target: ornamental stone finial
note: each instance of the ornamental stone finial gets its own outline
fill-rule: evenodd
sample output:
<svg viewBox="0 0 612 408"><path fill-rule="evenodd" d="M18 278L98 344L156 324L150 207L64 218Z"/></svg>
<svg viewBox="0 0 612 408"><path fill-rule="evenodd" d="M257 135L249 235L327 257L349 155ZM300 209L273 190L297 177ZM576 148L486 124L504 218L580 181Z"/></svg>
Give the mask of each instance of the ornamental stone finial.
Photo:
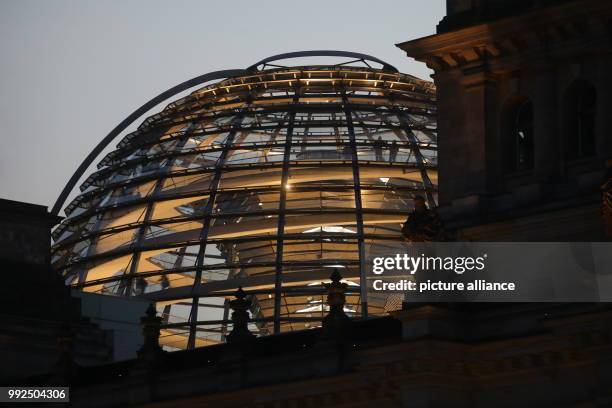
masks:
<svg viewBox="0 0 612 408"><path fill-rule="evenodd" d="M351 322L349 318L344 311L344 307L346 302L346 291L349 286L345 283L341 282L342 277L337 267L332 273L330 277L331 283L325 285L327 292L327 303L330 309L329 314L324 318L322 323L323 329L323 338L329 339L344 340L348 338L350 334Z"/></svg>
<svg viewBox="0 0 612 408"><path fill-rule="evenodd" d="M235 295L235 299L229 302L231 309L233 310L231 318L233 323L233 330L228 334L226 339L227 343L238 343L252 339L256 336L248 330L248 322L251 320L248 312L252 304L250 300L246 299L246 294L240 285Z"/></svg>
<svg viewBox="0 0 612 408"><path fill-rule="evenodd" d="M159 356L164 353L159 344L159 340L161 321L161 317L157 317L155 306L151 302L146 310L145 315L140 319L142 328L143 340L143 346L137 351L138 359L148 367L156 366Z"/></svg>

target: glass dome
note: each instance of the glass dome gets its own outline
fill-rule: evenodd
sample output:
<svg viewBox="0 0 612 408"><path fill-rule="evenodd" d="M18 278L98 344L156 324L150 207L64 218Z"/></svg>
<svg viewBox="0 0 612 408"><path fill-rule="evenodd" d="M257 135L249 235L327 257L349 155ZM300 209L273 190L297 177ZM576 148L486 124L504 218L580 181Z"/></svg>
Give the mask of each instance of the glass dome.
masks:
<svg viewBox="0 0 612 408"><path fill-rule="evenodd" d="M122 139L115 150L106 155L81 186L81 192L65 209L67 217L54 232L53 265L71 286L85 291L118 296L135 296L154 300L163 323L160 341L167 349L189 348L222 342L231 329L229 302L240 285L253 298L251 330L260 335L317 327L326 313L323 282L327 282L334 268L338 268L349 286L345 311L352 317L384 314L389 303L365 298L365 259L374 246L402 242L400 227L411 209L414 194L425 196L432 207L436 204L436 159L435 89L432 83L382 67L377 69L362 59L339 64L294 66L262 64L240 75L215 82L173 102Z"/></svg>

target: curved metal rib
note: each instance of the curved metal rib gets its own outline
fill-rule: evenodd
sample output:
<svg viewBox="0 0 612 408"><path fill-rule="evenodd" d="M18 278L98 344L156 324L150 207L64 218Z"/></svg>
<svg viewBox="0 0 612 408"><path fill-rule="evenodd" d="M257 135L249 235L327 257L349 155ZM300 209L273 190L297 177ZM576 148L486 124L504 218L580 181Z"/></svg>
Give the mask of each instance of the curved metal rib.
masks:
<svg viewBox="0 0 612 408"><path fill-rule="evenodd" d="M329 50L313 50L311 51L303 51L284 53L268 57L250 66L247 70L252 71L256 70L258 66L269 62L292 58L315 56L327 56L348 57L372 61L383 65L383 69L388 71L397 72L399 71L393 66L375 57L365 54L347 51Z"/></svg>
<svg viewBox="0 0 612 408"><path fill-rule="evenodd" d="M87 169L101 152L105 148L125 129L141 116L158 104L171 97L190 88L212 80L228 78L228 77L245 75L257 70L257 66L273 61L292 58L315 56L331 56L348 57L372 61L383 65L383 69L388 71L399 72L395 67L375 57L360 53L346 51L328 50L314 50L310 51L304 51L285 53L268 57L252 65L246 69L235 69L215 71L190 79L167 90L152 99L143 105L131 114L118 125L103 139L98 144L88 155L80 165L65 186L51 209L51 214L58 215L68 196Z"/></svg>
<svg viewBox="0 0 612 408"><path fill-rule="evenodd" d="M124 130L141 116L154 107L165 100L177 94L195 86L209 81L248 74L248 71L243 69L230 69L210 72L191 79L181 83L163 92L146 103L132 113L118 125L103 139L98 144L88 155L77 169L63 189L52 208L50 212L54 215L58 215L68 196L87 169L101 152Z"/></svg>

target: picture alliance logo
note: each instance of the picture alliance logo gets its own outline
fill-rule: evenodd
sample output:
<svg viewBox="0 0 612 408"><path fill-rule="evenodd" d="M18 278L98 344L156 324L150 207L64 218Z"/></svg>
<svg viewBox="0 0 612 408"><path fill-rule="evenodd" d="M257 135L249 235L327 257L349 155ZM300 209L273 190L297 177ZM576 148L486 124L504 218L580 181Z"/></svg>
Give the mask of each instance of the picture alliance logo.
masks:
<svg viewBox="0 0 612 408"><path fill-rule="evenodd" d="M413 275L418 271L451 271L457 274L461 274L472 271L481 271L485 269L485 262L487 258L487 254L477 257L454 257L426 256L424 253L416 257L405 254L397 254L393 257L377 257L373 259L373 265L372 272L377 275L390 271L401 271Z"/></svg>

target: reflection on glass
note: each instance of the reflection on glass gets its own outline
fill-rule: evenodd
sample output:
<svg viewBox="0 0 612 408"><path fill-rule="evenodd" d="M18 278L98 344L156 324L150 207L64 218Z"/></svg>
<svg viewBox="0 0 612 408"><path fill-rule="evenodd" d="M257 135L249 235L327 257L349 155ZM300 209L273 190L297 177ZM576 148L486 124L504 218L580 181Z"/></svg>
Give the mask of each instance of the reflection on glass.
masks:
<svg viewBox="0 0 612 408"><path fill-rule="evenodd" d="M141 296L155 300L163 323L160 342L169 350L221 343L231 328L229 301L240 285L253 297L251 330L260 335L319 327L327 311L324 286L334 268L338 268L349 286L345 313L357 317L388 312L388 299L363 299L360 279L363 256L402 242L400 227L411 209L414 194L425 195L435 206L437 176L434 85L410 76L354 65L272 68L206 86L168 105L163 111L150 117L101 161L100 170L92 174L83 185L83 193L65 209L68 216L54 233L53 264L69 285L88 291L118 296Z"/></svg>

